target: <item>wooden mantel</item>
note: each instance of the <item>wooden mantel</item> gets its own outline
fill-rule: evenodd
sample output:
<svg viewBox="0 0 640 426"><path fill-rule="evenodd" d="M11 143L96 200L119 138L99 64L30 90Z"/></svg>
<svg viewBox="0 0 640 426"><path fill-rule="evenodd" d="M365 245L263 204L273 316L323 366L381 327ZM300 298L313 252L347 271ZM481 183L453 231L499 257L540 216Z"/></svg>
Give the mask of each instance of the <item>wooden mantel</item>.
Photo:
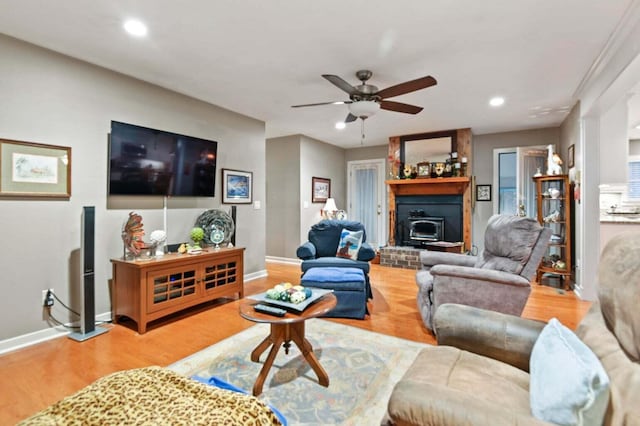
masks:
<svg viewBox="0 0 640 426"><path fill-rule="evenodd" d="M463 195L470 182L470 177L452 177L448 178L425 178L407 179L387 180L385 183L390 186L391 192L395 195L438 195L442 194L451 195Z"/></svg>

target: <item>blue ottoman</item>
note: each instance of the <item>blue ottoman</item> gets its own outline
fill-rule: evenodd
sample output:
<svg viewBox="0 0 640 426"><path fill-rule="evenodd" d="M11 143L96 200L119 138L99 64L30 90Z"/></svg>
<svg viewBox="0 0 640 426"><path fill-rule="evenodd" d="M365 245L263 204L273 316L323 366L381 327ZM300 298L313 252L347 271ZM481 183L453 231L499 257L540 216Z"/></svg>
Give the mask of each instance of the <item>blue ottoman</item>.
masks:
<svg viewBox="0 0 640 426"><path fill-rule="evenodd" d="M318 267L309 269L305 272L301 279L301 286L333 290L337 300L337 306L323 316L329 317L364 319L368 312L367 307L367 297L364 274L362 270L357 268L343 267Z"/></svg>

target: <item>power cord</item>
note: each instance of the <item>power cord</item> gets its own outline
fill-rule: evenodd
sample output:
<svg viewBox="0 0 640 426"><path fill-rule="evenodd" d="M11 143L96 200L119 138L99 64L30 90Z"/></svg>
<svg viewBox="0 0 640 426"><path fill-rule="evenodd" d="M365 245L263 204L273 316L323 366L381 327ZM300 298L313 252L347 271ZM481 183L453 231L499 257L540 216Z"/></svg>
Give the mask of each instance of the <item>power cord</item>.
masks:
<svg viewBox="0 0 640 426"><path fill-rule="evenodd" d="M69 307L60 299L52 292L49 292L49 295L52 295L54 299L58 301L61 305L69 311L78 316L79 317L81 316L78 312ZM47 306L51 306L54 304L52 303L53 304Z"/></svg>
<svg viewBox="0 0 640 426"><path fill-rule="evenodd" d="M45 299L44 306L48 312L48 318L55 324L63 327L70 330L78 330L82 327L76 326L71 326L67 325L55 318L51 312L51 307L54 306L54 299L62 305L66 309L70 312L79 317L82 315L76 311L68 306L52 291L48 291ZM94 325L110 324L114 320L110 319L108 320L98 321L94 321Z"/></svg>

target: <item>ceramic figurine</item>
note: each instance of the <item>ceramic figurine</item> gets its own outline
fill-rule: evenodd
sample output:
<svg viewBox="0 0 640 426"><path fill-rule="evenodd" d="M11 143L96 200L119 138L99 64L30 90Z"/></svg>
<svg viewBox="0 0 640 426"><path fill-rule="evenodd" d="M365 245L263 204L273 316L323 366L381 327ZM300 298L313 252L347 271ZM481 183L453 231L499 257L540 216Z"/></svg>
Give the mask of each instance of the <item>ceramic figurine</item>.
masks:
<svg viewBox="0 0 640 426"><path fill-rule="evenodd" d="M558 154L553 151L553 146L548 144L547 148L548 152L547 165L547 175L562 175L562 169L561 165L564 164Z"/></svg>

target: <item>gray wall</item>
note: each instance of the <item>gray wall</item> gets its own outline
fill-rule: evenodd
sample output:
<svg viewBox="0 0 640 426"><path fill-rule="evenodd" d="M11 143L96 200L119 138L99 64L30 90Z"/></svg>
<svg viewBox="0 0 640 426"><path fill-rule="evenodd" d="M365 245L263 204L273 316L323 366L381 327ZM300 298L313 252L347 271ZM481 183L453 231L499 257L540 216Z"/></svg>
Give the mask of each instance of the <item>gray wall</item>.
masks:
<svg viewBox="0 0 640 426"><path fill-rule="evenodd" d="M635 156L640 155L640 142L639 138L634 140L630 140L629 143L629 155L633 155Z"/></svg>
<svg viewBox="0 0 640 426"><path fill-rule="evenodd" d="M386 145L368 146L362 147L349 149L345 151L345 162L354 161L377 159L387 159L388 155L388 144L384 144Z"/></svg>
<svg viewBox="0 0 640 426"><path fill-rule="evenodd" d="M582 170L581 151L582 147L580 141L580 104L578 101L560 126L560 144L564 148L560 151L566 154L562 157L565 162L563 166L564 172L569 174L570 181L575 183L581 179L580 175ZM574 243L573 247L574 253L573 263L574 268L578 269L582 258L581 244L583 237L583 230L582 217L577 210L579 205L577 202L574 202L574 214L573 229ZM574 144L574 168L568 169L568 147ZM579 285L579 274L575 273L575 285Z"/></svg>
<svg viewBox="0 0 640 426"><path fill-rule="evenodd" d="M341 148L301 135L300 144L300 180L302 207L300 211L300 242L306 241L308 232L311 226L321 220L321 210L325 203L312 203L312 176L331 179L331 197L335 199L336 204L339 209L345 209L346 201L346 185L345 150ZM309 204L309 208L304 208L306 200Z"/></svg>
<svg viewBox="0 0 640 426"><path fill-rule="evenodd" d="M267 234L266 254L270 256L284 258L294 258L300 239L300 210L301 206L300 191L300 135L269 139L267 143L266 155L267 189L267 208L266 212Z"/></svg>
<svg viewBox="0 0 640 426"><path fill-rule="evenodd" d="M627 160L629 148L628 135L628 100L625 96L603 114L600 119L600 155L599 159L600 165L600 184L623 184L627 182L628 178L628 169Z"/></svg>
<svg viewBox="0 0 640 426"><path fill-rule="evenodd" d="M298 246L306 240L309 228L320 220L323 203L312 203L311 188L312 176L331 179L331 194L339 208L346 210L347 184L347 161L387 158L388 145L345 149L302 135L291 136L269 139L266 144L267 194L267 255L274 258L295 259Z"/></svg>
<svg viewBox="0 0 640 426"><path fill-rule="evenodd" d="M264 123L158 87L0 35L0 55L3 64L0 82L0 137L11 139L72 147L72 196L70 200L0 199L0 227L4 252L0 259L0 284L6 296L0 302L0 341L29 333L47 329L41 306L41 290L52 287L60 297L79 309L79 275L80 219L83 205L96 206L96 313L110 312L108 284L111 274L110 258L122 256L121 228L129 212L134 210L143 216L146 233L163 227L162 199L130 197L107 197L107 142L111 119L218 141L218 167L253 171L253 196L256 201L265 200L265 128ZM264 271L265 243L265 209L254 210L251 205L238 205L237 246L245 246L245 273L260 273ZM168 200L168 242L185 241L197 216L207 209L219 208L221 200L220 177L218 173L215 198L177 198ZM67 321L68 317L58 305L53 309L59 319Z"/></svg>
<svg viewBox="0 0 640 426"><path fill-rule="evenodd" d="M530 130L478 135L473 135L472 141L473 147L473 174L476 178L476 184L493 184L493 150L497 148L508 148L521 146L542 145L554 144L559 146L559 128L544 128ZM492 202L476 202L473 214L472 235L472 244L478 247L479 253L483 248L483 240L487 222L493 213L493 203L497 201L492 197Z"/></svg>

